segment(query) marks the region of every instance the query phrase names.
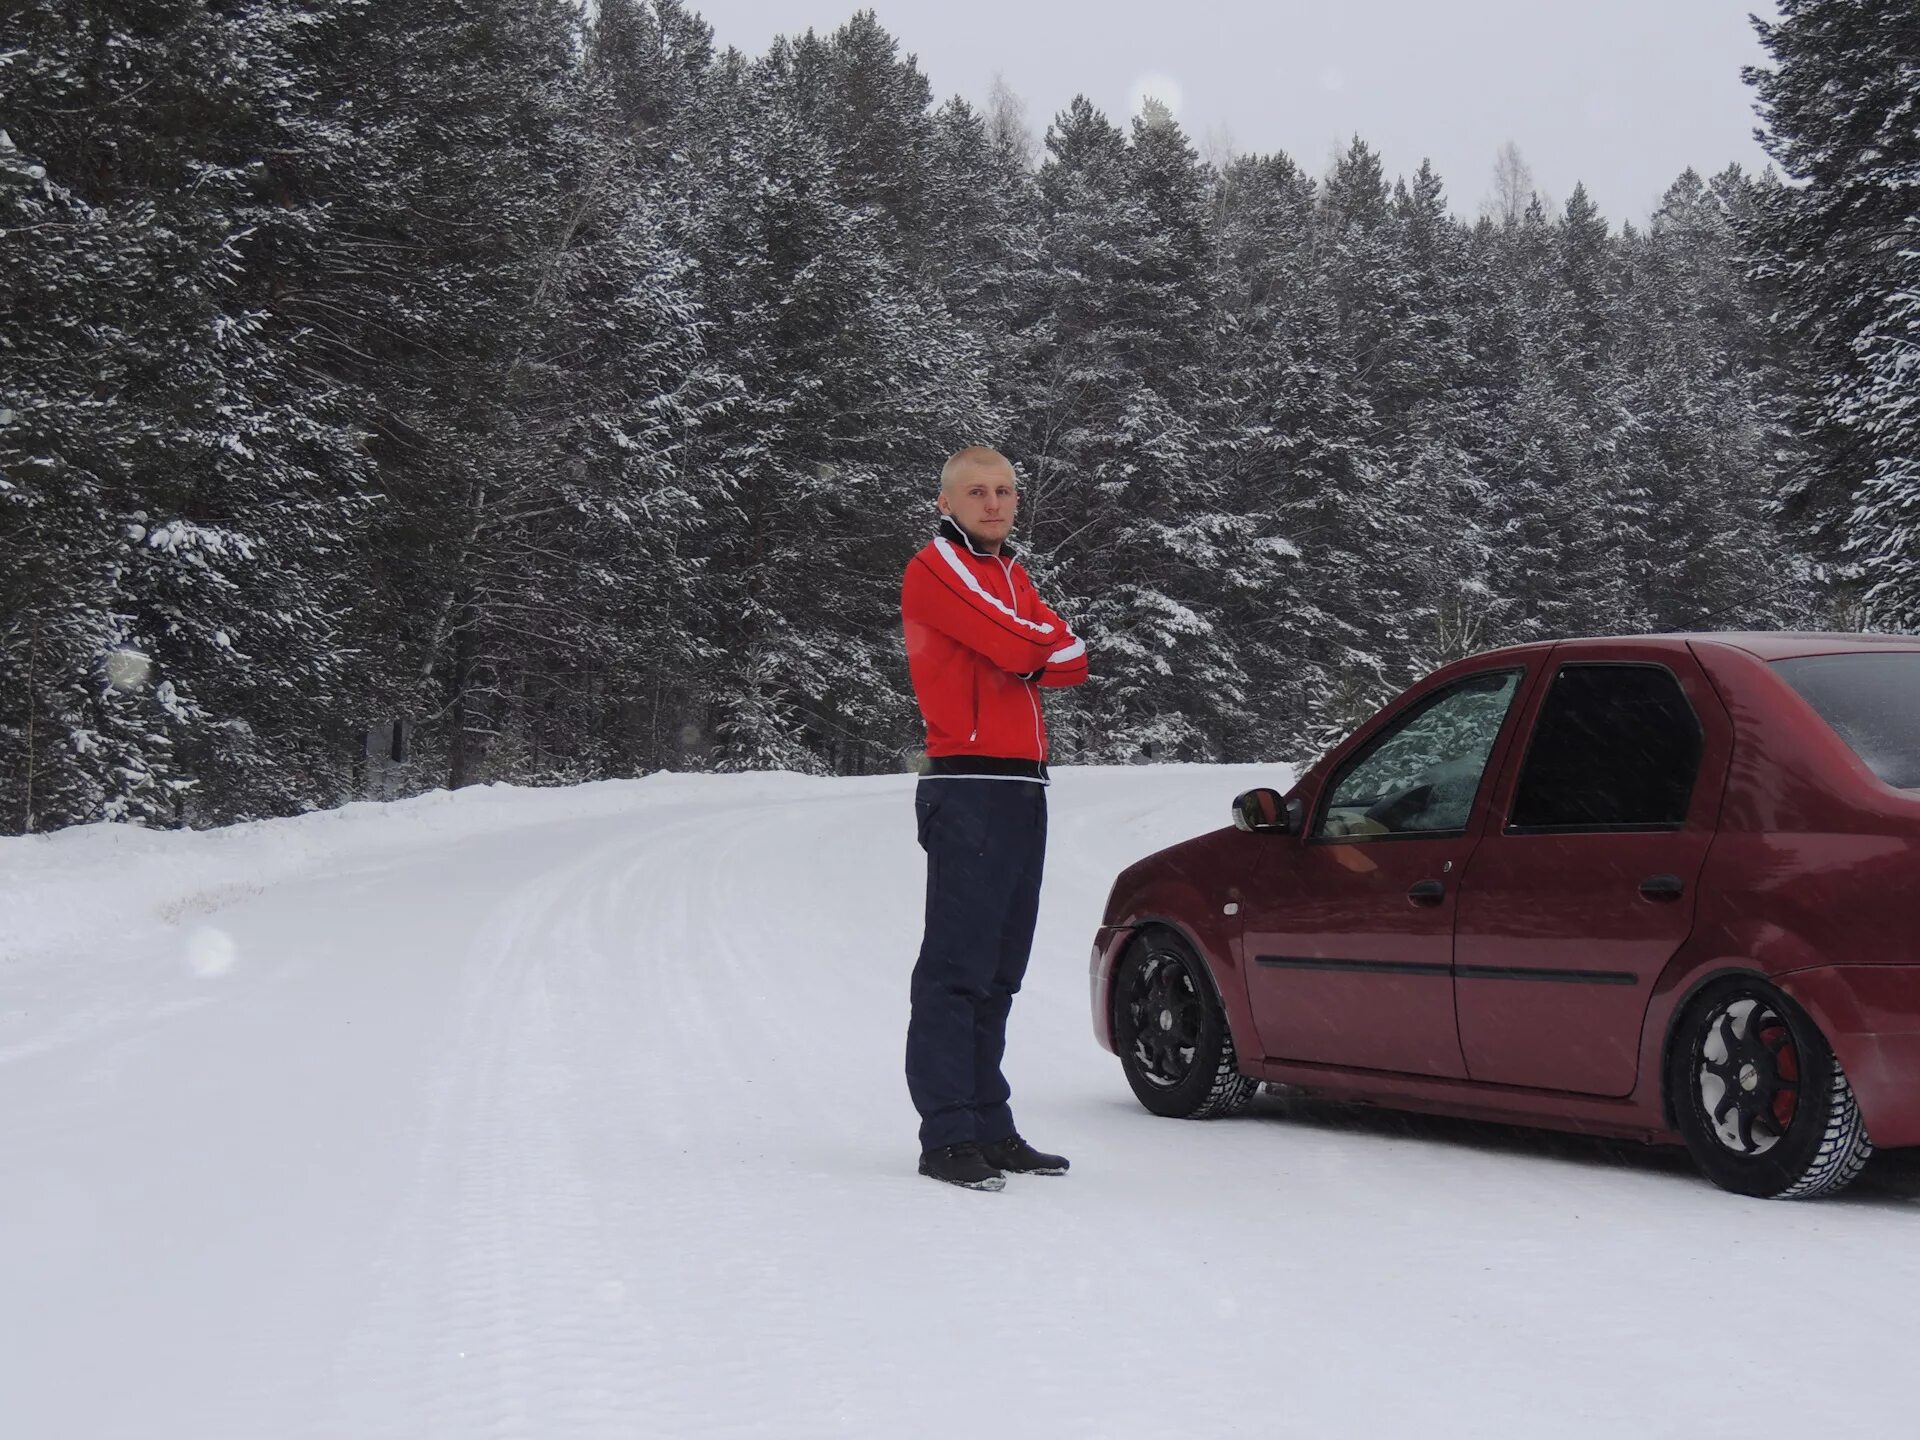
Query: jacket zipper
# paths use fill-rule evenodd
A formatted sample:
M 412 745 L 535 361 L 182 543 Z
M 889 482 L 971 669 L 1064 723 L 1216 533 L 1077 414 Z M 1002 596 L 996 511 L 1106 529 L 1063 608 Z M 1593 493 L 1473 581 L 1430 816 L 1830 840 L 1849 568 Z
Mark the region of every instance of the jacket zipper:
M 1023 687 L 1032 708 L 1036 743 L 1036 760 L 1044 764 L 1046 758 L 1044 736 L 1039 708 L 1034 693 L 1034 682 L 1023 679 Z M 1017 591 L 1012 580 L 1010 564 L 1002 557 L 995 557 L 1000 559 L 1000 564 L 1009 586 L 1009 600 L 1015 614 L 1019 615 Z M 977 676 L 976 672 L 976 712 L 977 708 Z

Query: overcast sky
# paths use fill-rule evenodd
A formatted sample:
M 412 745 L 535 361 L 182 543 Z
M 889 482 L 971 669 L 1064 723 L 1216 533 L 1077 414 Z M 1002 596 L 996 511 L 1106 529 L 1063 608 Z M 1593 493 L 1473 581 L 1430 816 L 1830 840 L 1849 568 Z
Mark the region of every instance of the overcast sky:
M 1642 221 L 1685 166 L 1710 174 L 1735 161 L 1755 171 L 1766 165 L 1740 66 L 1766 59 L 1746 18 L 1751 11 L 1774 17 L 1773 0 L 1405 0 L 1165 0 L 1082 0 L 873 0 L 880 21 L 918 61 L 939 100 L 956 93 L 980 102 L 997 71 L 1026 102 L 1035 136 L 1079 92 L 1118 121 L 1131 114 L 1144 87 L 1163 93 L 1199 150 L 1229 134 L 1238 152 L 1284 150 L 1317 174 L 1355 132 L 1382 153 L 1389 175 L 1411 174 L 1423 156 L 1433 159 L 1457 214 L 1477 215 L 1491 187 L 1492 162 L 1504 140 L 1517 143 L 1540 188 L 1559 205 L 1580 179 L 1611 222 Z M 775 34 L 833 30 L 860 6 L 853 0 L 687 0 L 714 26 L 716 43 L 759 54 Z

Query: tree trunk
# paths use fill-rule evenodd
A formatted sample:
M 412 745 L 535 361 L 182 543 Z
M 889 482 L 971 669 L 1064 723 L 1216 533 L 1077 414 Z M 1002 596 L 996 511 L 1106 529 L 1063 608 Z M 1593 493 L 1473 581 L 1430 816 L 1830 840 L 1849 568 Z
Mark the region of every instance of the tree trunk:
M 482 753 L 470 731 L 470 705 L 477 651 L 474 611 L 470 601 L 463 598 L 457 608 L 449 712 L 452 728 L 449 746 L 449 789 L 460 789 L 476 780 Z

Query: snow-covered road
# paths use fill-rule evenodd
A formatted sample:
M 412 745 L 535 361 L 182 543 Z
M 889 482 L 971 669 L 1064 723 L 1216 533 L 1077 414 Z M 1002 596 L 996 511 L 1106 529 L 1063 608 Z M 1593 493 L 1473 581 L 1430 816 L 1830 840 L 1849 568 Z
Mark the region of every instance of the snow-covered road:
M 193 836 L 95 828 L 0 843 L 0 1435 L 9 1440 L 254 1440 L 525 1437 L 1282 1436 L 1910 1436 L 1915 1294 L 1920 1293 L 1920 1166 L 1886 1156 L 1847 1197 L 1803 1206 L 1742 1200 L 1711 1189 L 1673 1153 L 1265 1097 L 1237 1120 L 1196 1125 L 1150 1118 L 1088 1032 L 1086 949 L 1112 874 L 1141 853 L 1224 821 L 1232 793 L 1272 770 L 1168 767 L 1063 772 L 1052 793 L 1052 849 L 1034 965 L 1014 1012 L 1008 1066 L 1023 1131 L 1073 1157 L 1072 1175 L 968 1194 L 919 1178 L 900 1062 L 923 879 L 906 777 L 670 776 L 539 793 L 496 787 Z

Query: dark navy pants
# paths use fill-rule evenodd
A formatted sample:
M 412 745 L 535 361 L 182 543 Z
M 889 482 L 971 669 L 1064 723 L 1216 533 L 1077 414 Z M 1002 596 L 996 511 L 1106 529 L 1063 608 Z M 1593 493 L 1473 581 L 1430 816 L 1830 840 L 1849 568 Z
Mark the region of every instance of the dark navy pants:
M 920 779 L 914 796 L 919 840 L 927 855 L 925 933 L 913 976 L 905 1063 L 909 1092 L 921 1118 L 920 1141 L 923 1151 L 969 1141 L 991 1143 L 1015 1133 L 1007 1084 L 1001 1070 L 1009 1009 L 1026 970 L 1037 912 L 1047 832 L 1046 786 L 1033 780 L 929 777 Z

